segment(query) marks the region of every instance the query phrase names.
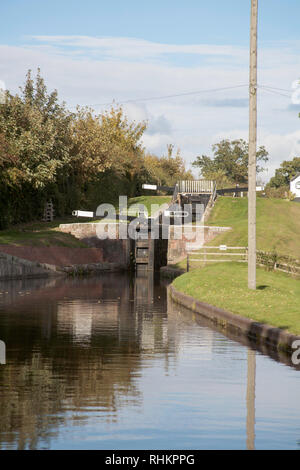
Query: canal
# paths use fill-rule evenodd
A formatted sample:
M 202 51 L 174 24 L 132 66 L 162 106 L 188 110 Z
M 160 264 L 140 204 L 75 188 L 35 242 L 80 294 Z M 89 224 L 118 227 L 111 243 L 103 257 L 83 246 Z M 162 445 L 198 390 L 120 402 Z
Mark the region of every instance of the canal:
M 300 371 L 254 348 L 244 340 L 227 337 L 200 317 L 175 305 L 168 299 L 166 282 L 141 276 L 134 280 L 126 275 L 107 274 L 96 278 L 9 281 L 0 283 L 0 339 L 6 343 L 6 365 L 0 365 L 0 449 L 246 449 L 297 449 L 300 445 Z

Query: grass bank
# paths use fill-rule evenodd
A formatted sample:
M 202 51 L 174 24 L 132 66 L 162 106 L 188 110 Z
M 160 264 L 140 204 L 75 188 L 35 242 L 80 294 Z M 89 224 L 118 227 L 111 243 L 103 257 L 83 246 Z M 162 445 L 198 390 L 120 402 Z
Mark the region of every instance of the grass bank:
M 257 198 L 257 249 L 264 251 L 275 251 L 279 254 L 288 255 L 298 259 L 300 258 L 300 245 L 299 241 L 300 231 L 300 204 L 288 201 L 277 199 L 271 199 Z M 248 236 L 247 220 L 248 214 L 248 198 L 219 197 L 207 222 L 208 225 L 223 226 L 230 226 L 233 230 L 229 232 L 222 233 L 209 244 L 213 246 L 215 245 L 226 244 L 229 246 L 248 246 Z
M 15 226 L 9 229 L 0 231 L 0 244 L 23 246 L 54 246 L 77 247 L 84 247 L 88 246 L 70 234 L 60 232 L 58 228 L 61 223 L 73 223 L 79 220 L 72 218 L 66 219 L 56 219 L 55 221 L 47 223 L 45 222 L 34 222 Z
M 141 197 L 131 198 L 128 201 L 128 207 L 129 209 L 131 205 L 136 204 L 143 204 L 146 208 L 148 212 L 148 215 L 152 214 L 151 210 L 151 206 L 154 205 L 158 205 L 160 206 L 164 204 L 170 204 L 171 200 L 172 200 L 172 196 L 139 196 Z
M 258 289 L 254 291 L 249 290 L 247 284 L 247 265 L 236 263 L 215 264 L 191 271 L 175 279 L 173 284 L 176 289 L 198 300 L 223 309 L 234 314 L 240 315 L 259 322 L 268 324 L 295 334 L 300 335 L 300 315 L 299 311 L 300 299 L 300 282 L 282 273 L 266 271 L 262 269 L 257 269 L 257 281 Z
M 77 218 L 71 216 L 60 219 L 56 219 L 52 222 L 47 223 L 39 221 L 23 224 L 16 225 L 6 230 L 0 231 L 0 244 L 23 246 L 54 246 L 77 247 L 84 248 L 88 246 L 70 234 L 59 232 L 59 224 L 101 222 L 101 219 Z M 155 205 L 169 204 L 171 200 L 171 196 L 143 196 L 139 197 L 128 199 L 128 208 L 134 204 L 144 204 L 150 216 L 151 210 L 151 205 L 157 204 Z M 118 208 L 116 208 L 116 212 L 118 212 Z M 108 222 L 107 217 L 105 222 Z

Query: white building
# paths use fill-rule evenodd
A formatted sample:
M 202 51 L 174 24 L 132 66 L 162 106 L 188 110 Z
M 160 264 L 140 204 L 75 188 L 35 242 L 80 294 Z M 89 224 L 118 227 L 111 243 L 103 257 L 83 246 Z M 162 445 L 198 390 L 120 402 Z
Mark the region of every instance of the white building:
M 290 182 L 290 191 L 295 194 L 297 198 L 300 198 L 300 173 L 294 177 Z

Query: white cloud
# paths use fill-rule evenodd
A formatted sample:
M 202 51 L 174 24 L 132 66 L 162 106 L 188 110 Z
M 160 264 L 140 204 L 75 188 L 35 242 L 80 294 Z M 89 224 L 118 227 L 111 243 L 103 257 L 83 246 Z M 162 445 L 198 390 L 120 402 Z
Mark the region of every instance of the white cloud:
M 4 81 L 0 80 L 0 104 L 4 104 L 5 102 L 5 93 L 6 87 Z
M 172 143 L 174 139 L 170 138 L 170 136 L 165 134 L 155 133 L 157 134 L 145 134 L 143 137 L 143 143 L 146 148 L 150 151 L 154 153 L 158 153 L 159 155 L 166 154 L 166 149 L 168 144 Z
M 49 90 L 57 88 L 61 99 L 66 100 L 69 106 L 107 103 L 141 99 L 141 101 L 124 104 L 124 108 L 130 119 L 138 121 L 149 120 L 149 130 L 142 139 L 150 152 L 164 153 L 167 144 L 172 143 L 181 148 L 182 154 L 189 165 L 200 154 L 211 154 L 211 146 L 222 138 L 248 138 L 248 108 L 243 106 L 248 98 L 248 54 L 245 49 L 233 46 L 183 45 L 161 44 L 132 38 L 97 38 L 77 36 L 38 37 L 39 42 L 21 47 L 0 45 L 0 77 L 12 92 L 17 92 L 24 81 L 27 68 L 35 70 L 39 65 Z M 300 154 L 299 135 L 300 122 L 297 111 L 290 108 L 291 100 L 286 97 L 259 90 L 259 143 L 264 144 L 270 153 L 269 177 L 283 160 Z M 272 46 L 261 48 L 259 56 L 259 83 L 285 89 L 291 89 L 291 85 L 300 75 L 300 58 L 294 44 L 278 44 L 276 48 Z M 163 100 L 142 100 L 148 98 L 187 92 L 229 87 L 243 84 L 247 86 L 234 89 L 192 95 Z M 200 59 L 193 63 L 181 59 L 183 55 L 189 58 L 192 54 Z M 106 106 L 95 106 L 100 113 Z
M 269 153 L 269 161 L 266 167 L 267 171 L 262 174 L 263 179 L 267 180 L 274 175 L 275 171 L 280 165 L 283 160 L 289 160 L 300 155 L 300 130 L 286 134 L 275 134 L 264 130 L 258 134 L 258 146 L 265 146 Z M 212 139 L 217 142 L 223 139 L 237 139 L 241 138 L 248 141 L 248 129 L 243 131 L 235 129 L 225 133 L 216 134 Z
M 141 59 L 154 57 L 166 54 L 192 54 L 212 56 L 232 56 L 241 58 L 247 54 L 247 50 L 245 48 L 230 46 L 202 44 L 186 45 L 163 44 L 135 38 L 117 37 L 107 37 L 73 36 L 32 36 L 32 39 L 42 43 L 46 43 L 53 46 L 66 48 L 71 47 L 81 48 L 100 52 L 104 55 L 111 57 L 137 58 Z
M 149 114 L 146 105 L 142 103 L 128 103 L 124 105 L 123 106 L 124 111 L 128 117 L 131 121 L 141 122 L 142 121 L 147 121 L 149 118 Z
M 300 156 L 300 130 L 295 132 L 283 135 L 277 134 L 269 134 L 261 135 L 260 140 L 263 145 L 267 148 L 270 154 L 270 161 L 268 164 L 268 175 L 272 176 L 277 168 L 279 168 L 280 164 L 283 160 L 288 160 L 292 159 L 297 156 Z

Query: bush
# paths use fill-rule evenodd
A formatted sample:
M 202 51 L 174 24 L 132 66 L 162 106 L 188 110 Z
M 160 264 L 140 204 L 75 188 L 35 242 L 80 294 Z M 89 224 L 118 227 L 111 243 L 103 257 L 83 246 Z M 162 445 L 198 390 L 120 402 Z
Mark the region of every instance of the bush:
M 295 194 L 290 191 L 288 193 L 288 198 L 291 202 L 292 201 L 296 198 L 296 194 Z
M 266 197 L 270 198 L 285 199 L 287 199 L 289 196 L 290 190 L 289 186 L 282 186 L 277 188 L 268 186 L 267 184 L 265 191 L 266 195 Z
M 257 251 L 257 263 L 265 266 L 266 270 L 270 271 L 278 269 L 299 276 L 300 272 L 300 261 L 288 255 L 282 255 L 275 252 L 271 252 Z

